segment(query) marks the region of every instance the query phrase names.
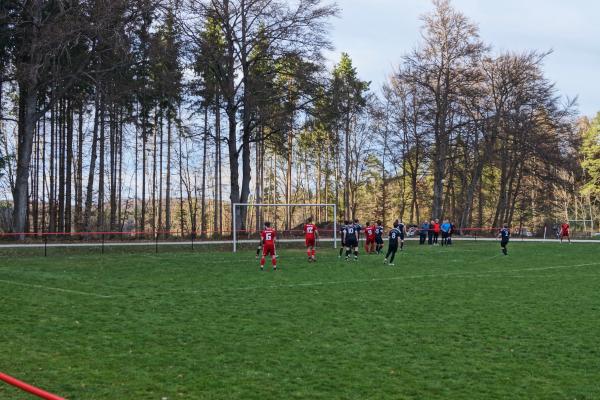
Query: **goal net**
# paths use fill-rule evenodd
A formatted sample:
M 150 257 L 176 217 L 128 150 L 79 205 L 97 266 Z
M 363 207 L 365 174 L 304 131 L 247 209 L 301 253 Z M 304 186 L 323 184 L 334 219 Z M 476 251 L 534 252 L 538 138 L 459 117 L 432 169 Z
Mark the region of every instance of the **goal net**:
M 303 243 L 303 225 L 310 216 L 317 226 L 321 242 L 333 242 L 333 247 L 337 248 L 337 205 L 327 203 L 305 204 L 232 203 L 233 243 L 233 252 L 236 252 L 242 243 L 258 243 L 264 222 L 269 221 L 271 225 L 278 233 L 278 243 Z M 242 213 L 243 208 L 246 212 Z

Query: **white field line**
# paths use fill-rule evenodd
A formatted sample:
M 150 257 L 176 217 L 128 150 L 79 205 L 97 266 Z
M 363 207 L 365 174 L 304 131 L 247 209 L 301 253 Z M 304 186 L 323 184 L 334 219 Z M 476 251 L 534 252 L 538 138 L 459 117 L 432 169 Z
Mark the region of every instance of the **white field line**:
M 41 285 L 35 284 L 30 284 L 8 280 L 4 280 L 0 279 L 0 283 L 10 284 L 13 285 L 31 288 L 47 290 L 80 295 L 93 297 L 102 298 L 106 299 L 116 297 L 111 295 L 104 295 L 93 293 L 74 290 L 60 288 Z
M 105 242 L 104 247 L 141 246 L 145 246 L 149 247 L 154 246 L 191 246 L 193 242 L 189 241 L 176 242 L 170 241 L 142 241 L 138 242 Z M 102 242 L 96 242 L 92 243 L 47 243 L 47 248 L 80 247 L 103 247 Z M 42 243 L 25 244 L 23 243 L 15 243 L 13 244 L 0 244 L 0 249 L 7 248 L 42 248 L 46 245 Z M 513 238 L 510 243 L 522 243 L 526 242 L 547 243 L 559 243 L 559 241 L 554 239 L 518 238 Z M 231 245 L 234 243 L 230 240 L 221 240 L 219 241 L 193 241 L 194 246 L 217 245 Z M 498 241 L 500 239 L 492 238 L 455 237 L 453 241 Z M 277 242 L 286 243 L 304 243 L 304 239 L 281 239 Z M 592 240 L 584 239 L 582 240 L 572 240 L 571 243 L 595 243 L 600 244 L 600 240 Z M 256 244 L 259 242 L 255 239 L 253 240 L 238 240 L 237 244 Z M 318 240 L 321 242 L 332 242 L 335 240 L 328 238 Z M 405 241 L 418 241 L 418 238 L 409 238 Z
M 385 281 L 394 281 L 429 278 L 445 278 L 449 277 L 468 278 L 480 278 L 506 273 L 516 273 L 532 271 L 537 271 L 574 268 L 600 265 L 600 262 L 593 263 L 527 268 L 523 269 L 513 269 L 499 270 L 477 273 L 466 273 L 462 272 L 438 274 L 426 274 L 381 278 L 376 278 L 357 280 L 311 282 L 279 285 L 237 287 L 229 288 L 229 290 L 240 291 L 263 289 L 280 289 L 302 287 L 312 287 L 347 284 L 358 284 Z M 0 283 L 3 283 L 26 287 L 48 290 L 94 297 L 107 299 L 117 297 L 124 297 L 128 295 L 124 294 L 107 295 L 53 287 L 41 285 L 24 283 L 0 279 Z M 196 294 L 211 292 L 215 292 L 215 290 L 203 290 L 183 291 L 174 289 L 169 291 L 157 292 L 153 294 L 171 294 L 175 293 Z M 522 275 L 507 275 L 507 277 L 522 277 Z
M 499 270 L 477 273 L 467 273 L 463 272 L 436 274 L 426 274 L 381 278 L 375 278 L 359 280 L 331 281 L 321 281 L 279 285 L 235 287 L 222 289 L 225 290 L 242 291 L 262 289 L 282 289 L 302 287 L 313 287 L 337 285 L 350 284 L 358 284 L 385 281 L 394 281 L 418 279 L 431 278 L 482 278 L 505 273 L 551 270 L 556 269 L 565 269 L 600 265 L 600 262 L 594 263 L 567 265 L 540 267 L 521 269 L 511 269 Z M 221 290 L 218 289 L 214 290 L 210 289 L 196 290 L 183 290 L 173 289 L 160 292 L 155 292 L 152 294 L 167 295 L 176 293 L 191 294 L 196 294 L 213 293 Z M 265 272 L 256 272 L 259 273 L 270 273 L 270 267 L 265 266 Z M 389 267 L 393 269 L 399 267 Z M 280 270 L 275 273 L 280 273 Z M 513 277 L 509 275 L 506 277 Z
M 332 281 L 300 283 L 296 284 L 261 286 L 255 286 L 232 288 L 229 290 L 238 290 L 273 289 L 301 287 L 322 286 L 348 284 L 356 284 L 383 281 L 392 281 L 431 278 L 444 278 L 448 277 L 469 278 L 486 277 L 499 274 L 507 273 L 550 270 L 557 269 L 565 269 L 600 265 L 600 262 L 594 263 L 567 265 L 540 267 L 521 269 L 513 269 L 499 270 L 477 273 L 466 273 L 462 272 L 438 274 L 425 274 L 383 278 L 375 278 L 360 280 Z

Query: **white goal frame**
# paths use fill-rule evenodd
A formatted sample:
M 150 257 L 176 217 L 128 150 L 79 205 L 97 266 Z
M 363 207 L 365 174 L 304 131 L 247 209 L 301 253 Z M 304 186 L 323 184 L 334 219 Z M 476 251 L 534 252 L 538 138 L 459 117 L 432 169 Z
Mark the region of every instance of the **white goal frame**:
M 334 248 L 337 248 L 337 204 L 327 203 L 317 203 L 313 204 L 303 203 L 300 204 L 296 203 L 280 203 L 276 204 L 264 203 L 232 203 L 232 207 L 233 241 L 233 253 L 237 252 L 237 218 L 236 213 L 237 207 L 243 206 L 248 207 L 252 206 L 259 207 L 329 207 L 333 207 L 333 234 Z

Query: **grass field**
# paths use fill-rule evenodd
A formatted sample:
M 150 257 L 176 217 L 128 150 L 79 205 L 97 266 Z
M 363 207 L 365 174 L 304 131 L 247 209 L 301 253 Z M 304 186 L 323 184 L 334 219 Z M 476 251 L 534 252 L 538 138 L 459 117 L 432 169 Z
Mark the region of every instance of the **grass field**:
M 131 255 L 109 252 L 104 255 L 55 254 L 47 258 L 0 252 L 0 370 L 73 400 L 112 399 L 471 399 L 600 399 L 600 247 L 596 244 L 510 243 L 508 257 L 501 256 L 498 243 L 457 242 L 453 248 L 421 247 L 411 241 L 397 259 L 395 267 L 384 267 L 379 256 L 362 256 L 358 263 L 339 261 L 334 250 L 319 250 L 317 264 L 307 264 L 303 250 L 286 250 L 280 254 L 280 271 L 259 272 L 252 251 L 239 253 L 186 251 Z M 0 382 L 0 399 L 28 399 L 32 398 Z

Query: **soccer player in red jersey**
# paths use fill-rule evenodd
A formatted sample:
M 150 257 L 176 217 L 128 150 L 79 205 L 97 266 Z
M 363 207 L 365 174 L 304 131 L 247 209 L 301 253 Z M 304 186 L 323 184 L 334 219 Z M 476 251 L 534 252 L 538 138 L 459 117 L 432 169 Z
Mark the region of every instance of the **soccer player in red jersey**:
M 376 237 L 376 227 L 375 225 L 371 225 L 370 222 L 367 222 L 365 230 L 366 239 L 365 242 L 365 252 L 368 254 L 374 253 L 375 249 L 374 249 Z
M 261 233 L 261 237 L 263 246 L 263 254 L 261 259 L 260 266 L 261 270 L 264 270 L 265 258 L 267 254 L 271 255 L 273 270 L 277 270 L 276 259 L 275 245 L 276 235 L 276 230 L 271 228 L 270 222 L 265 222 L 264 229 Z
M 316 262 L 315 253 L 315 240 L 318 235 L 318 230 L 316 225 L 312 223 L 312 217 L 309 217 L 303 229 L 305 236 L 305 242 L 307 249 L 308 262 Z
M 561 244 L 563 242 L 563 238 L 567 238 L 569 244 L 571 243 L 570 239 L 570 235 L 569 231 L 570 229 L 570 225 L 567 223 L 569 222 L 564 222 L 561 226 L 561 231 L 560 240 Z

